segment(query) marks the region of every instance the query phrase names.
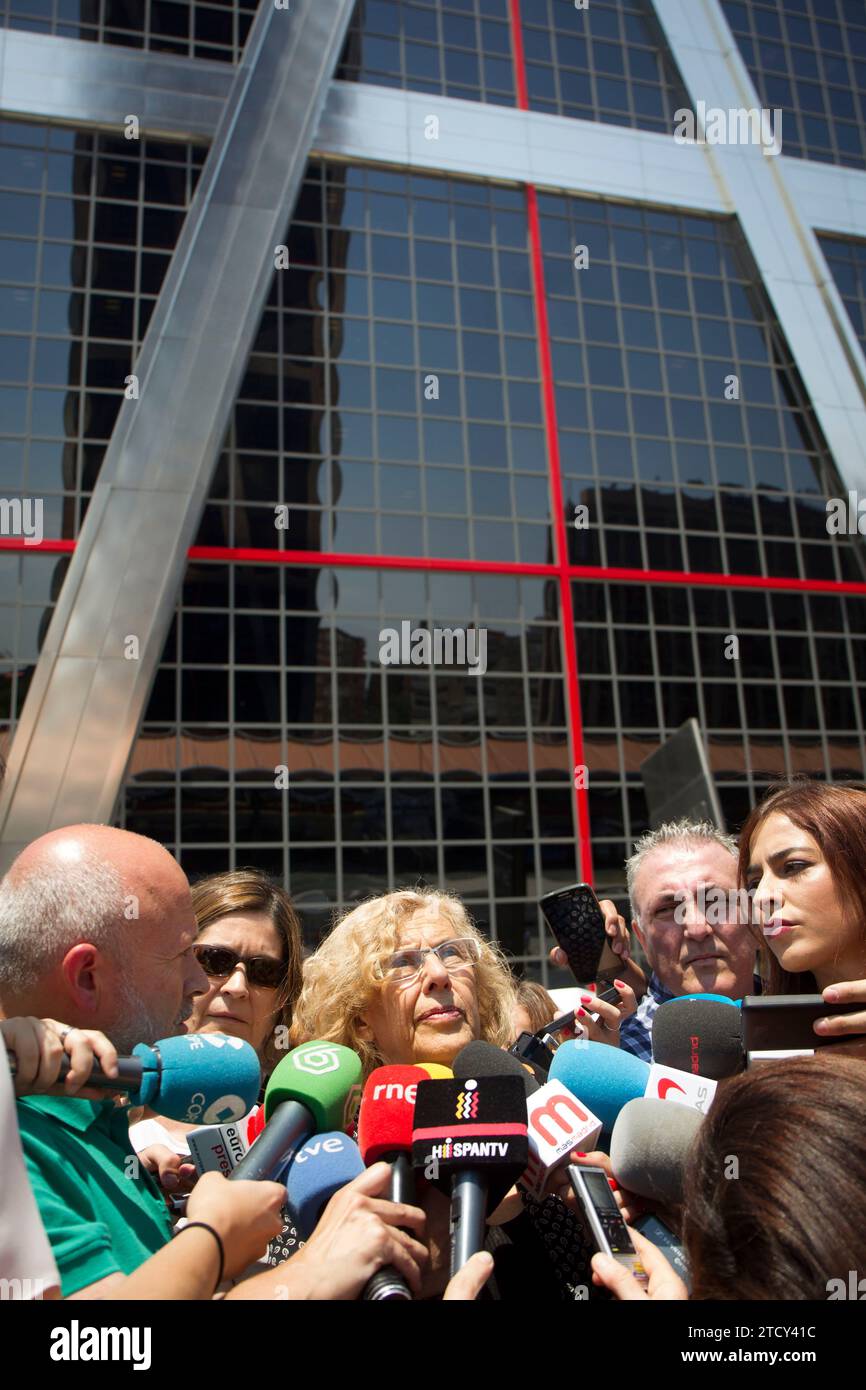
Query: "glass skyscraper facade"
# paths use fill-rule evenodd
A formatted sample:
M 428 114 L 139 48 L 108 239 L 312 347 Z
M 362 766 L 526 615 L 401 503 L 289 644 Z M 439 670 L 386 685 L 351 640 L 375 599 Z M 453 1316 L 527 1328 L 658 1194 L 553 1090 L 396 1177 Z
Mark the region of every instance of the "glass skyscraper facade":
M 734 830 L 773 777 L 862 778 L 866 767 L 866 592 L 858 533 L 828 533 L 826 499 L 846 496 L 860 462 L 829 438 L 827 408 L 748 223 L 734 207 L 702 206 L 661 183 L 619 193 L 581 173 L 580 140 L 560 186 L 486 169 L 483 130 L 471 172 L 445 153 L 422 167 L 370 142 L 362 158 L 315 143 L 285 235 L 289 265 L 275 271 L 219 454 L 158 670 L 116 800 L 115 821 L 165 842 L 191 876 L 251 863 L 273 872 L 295 895 L 311 945 L 337 912 L 373 891 L 420 882 L 451 888 L 529 975 L 548 977 L 538 897 L 582 877 L 621 900 L 625 857 L 648 821 L 639 764 L 689 717 L 698 718 L 726 820 Z M 0 538 L 0 731 L 11 742 L 102 461 L 209 148 L 200 138 L 142 138 L 13 113 L 0 124 L 0 494 L 44 500 L 42 545 Z M 547 120 L 564 139 L 577 129 L 676 157 L 674 113 L 701 98 L 681 69 L 664 0 L 592 0 L 585 11 L 558 0 L 361 0 L 353 17 L 333 86 L 343 94 L 414 93 L 442 123 L 480 118 Z M 866 19 L 847 0 L 719 0 L 762 104 L 784 108 L 783 158 L 865 169 Z M 2 24 L 56 42 L 109 44 L 198 63 L 237 63 L 256 8 L 251 0 L 0 0 Z M 812 226 L 848 361 L 861 380 L 866 319 L 866 192 L 859 240 L 837 219 Z M 473 627 L 487 633 L 486 670 L 382 663 L 382 632 Z

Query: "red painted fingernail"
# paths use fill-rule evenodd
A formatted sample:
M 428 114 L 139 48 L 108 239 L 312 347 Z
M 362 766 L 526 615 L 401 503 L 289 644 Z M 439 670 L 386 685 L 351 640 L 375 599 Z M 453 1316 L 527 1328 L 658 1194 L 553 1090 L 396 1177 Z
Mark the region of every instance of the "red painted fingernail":
M 584 1152 L 580 1151 L 576 1151 L 577 1155 L 577 1157 L 582 1158 L 587 1156 L 588 1155 Z
M 579 1008 L 576 1015 L 580 1018 L 583 1018 L 587 1016 L 586 1012 L 583 1008 Z
M 582 1003 L 586 1004 L 590 1004 L 593 1002 L 591 994 L 582 994 L 581 999 Z
M 595 982 L 591 983 L 587 986 L 588 990 L 595 992 L 597 988 Z
M 615 986 L 619 989 L 625 989 L 625 982 L 615 979 L 614 982 Z
M 614 1178 L 608 1178 L 608 1183 L 610 1187 L 613 1191 L 619 1191 L 618 1184 Z

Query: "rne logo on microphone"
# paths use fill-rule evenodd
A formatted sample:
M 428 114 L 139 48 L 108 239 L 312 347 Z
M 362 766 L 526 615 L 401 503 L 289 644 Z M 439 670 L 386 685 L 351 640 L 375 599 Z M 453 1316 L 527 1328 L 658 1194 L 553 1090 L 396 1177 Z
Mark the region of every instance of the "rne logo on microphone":
M 465 1089 L 458 1094 L 455 1112 L 456 1119 L 466 1120 L 476 1118 L 480 1099 L 480 1094 L 477 1089 L 478 1084 L 476 1080 L 466 1080 Z
M 378 1101 L 383 1099 L 387 1101 L 402 1100 L 414 1106 L 417 1098 L 417 1082 L 413 1082 L 406 1086 L 398 1082 L 378 1083 L 373 1090 L 373 1100 Z
M 292 1061 L 295 1068 L 304 1072 L 315 1075 L 325 1074 L 339 1069 L 340 1064 L 339 1055 L 335 1047 L 315 1043 L 307 1048 L 301 1047 L 292 1054 Z

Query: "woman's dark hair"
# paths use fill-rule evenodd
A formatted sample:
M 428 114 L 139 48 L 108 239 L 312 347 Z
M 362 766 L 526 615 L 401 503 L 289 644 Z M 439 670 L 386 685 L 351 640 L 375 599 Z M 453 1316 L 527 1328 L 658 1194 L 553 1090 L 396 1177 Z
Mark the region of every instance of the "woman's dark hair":
M 866 1272 L 866 1225 L 858 1218 L 866 1200 L 866 1064 L 854 1058 L 827 1054 L 765 1063 L 722 1083 L 689 1154 L 684 1174 L 683 1240 L 692 1275 L 694 1298 L 718 1300 L 826 1300 L 829 1280 L 839 1277 L 847 1286 L 849 1270 Z
M 287 892 L 262 871 L 252 868 L 240 868 L 201 879 L 192 886 L 191 893 L 199 934 L 210 925 L 231 914 L 261 912 L 268 916 L 280 940 L 285 966 L 285 975 L 275 997 L 274 1029 L 281 1024 L 288 1031 L 292 1026 L 294 1008 L 301 990 L 302 980 L 301 970 L 303 953 L 299 918 Z M 273 1031 L 262 1055 L 263 1068 L 268 1073 L 283 1054 L 277 1048 Z
M 739 839 L 738 880 L 744 886 L 753 841 L 760 826 L 772 813 L 784 815 L 815 839 L 828 866 L 845 916 L 860 925 L 866 940 L 866 880 L 863 873 L 864 847 L 866 843 L 866 786 L 860 782 L 833 785 L 806 779 L 798 779 L 771 789 L 766 798 L 753 809 L 742 828 Z M 772 994 L 818 992 L 811 972 L 787 973 L 768 949 L 760 927 L 751 923 L 761 950 L 761 969 L 766 992 Z

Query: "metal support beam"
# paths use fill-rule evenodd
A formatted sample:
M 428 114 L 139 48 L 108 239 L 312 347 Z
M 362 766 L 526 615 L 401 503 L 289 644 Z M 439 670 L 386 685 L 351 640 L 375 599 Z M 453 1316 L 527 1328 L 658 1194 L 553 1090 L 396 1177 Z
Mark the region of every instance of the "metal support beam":
M 0 820 L 5 864 L 25 844 L 48 829 L 81 820 L 106 821 L 110 818 L 154 678 L 223 437 L 274 272 L 274 251 L 289 223 L 324 100 L 348 27 L 354 0 L 295 0 L 290 12 L 264 1 L 253 25 L 135 369 L 139 382 L 139 400 L 124 400 L 64 585 L 42 648 L 11 751 Z
M 782 158 L 765 154 L 759 144 L 723 143 L 703 146 L 725 198 L 734 209 L 781 328 L 787 340 L 844 487 L 866 494 L 866 362 L 816 237 L 800 213 L 789 188 Z M 760 109 L 760 101 L 718 0 L 654 0 L 656 13 L 693 102 L 726 111 Z
M 365 84 L 332 81 L 310 152 L 318 155 L 384 163 L 470 176 L 498 177 L 569 192 L 639 200 L 715 214 L 734 212 L 712 171 L 706 147 L 681 147 L 672 166 L 669 137 L 650 132 Z M 148 132 L 161 139 L 208 143 L 212 139 L 235 73 L 231 65 L 11 30 L 0 30 L 0 113 L 33 121 L 118 132 L 127 113 L 139 114 Z M 783 156 L 777 161 L 798 211 L 808 226 L 840 235 L 866 237 L 866 171 Z M 425 117 L 434 112 L 441 121 L 438 141 L 424 139 Z

